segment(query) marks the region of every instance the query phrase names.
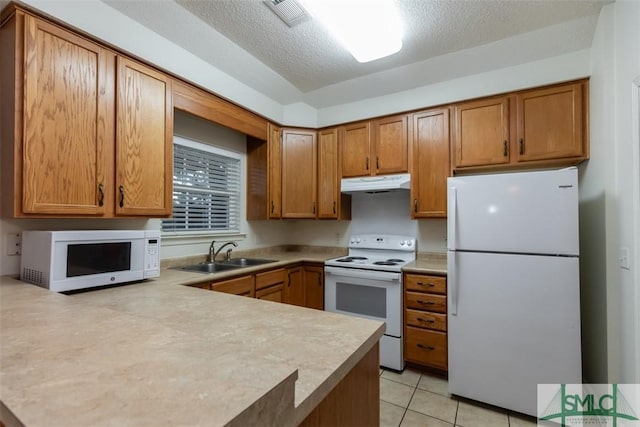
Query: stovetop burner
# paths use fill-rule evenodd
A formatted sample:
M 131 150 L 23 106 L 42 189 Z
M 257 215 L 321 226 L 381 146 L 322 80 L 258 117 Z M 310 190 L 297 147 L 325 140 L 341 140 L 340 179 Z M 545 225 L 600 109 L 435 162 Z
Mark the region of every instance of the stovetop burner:
M 385 261 L 389 262 L 398 263 L 402 263 L 406 261 L 402 259 L 400 259 L 392 258 Z
M 385 261 L 379 261 L 373 262 L 374 265 L 378 265 L 391 266 L 398 265 L 398 262 L 396 261 L 387 260 Z M 400 260 L 400 262 L 405 262 L 401 260 Z
M 336 262 L 350 262 L 357 261 L 365 260 L 369 259 L 367 257 L 357 256 L 348 256 L 348 257 L 337 259 Z

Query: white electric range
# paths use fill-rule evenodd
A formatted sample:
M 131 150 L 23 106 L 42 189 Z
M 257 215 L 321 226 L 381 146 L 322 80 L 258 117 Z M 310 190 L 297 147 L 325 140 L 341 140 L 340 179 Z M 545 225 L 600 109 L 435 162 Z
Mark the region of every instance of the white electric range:
M 402 326 L 402 267 L 416 258 L 416 239 L 410 236 L 373 234 L 351 235 L 349 246 L 349 254 L 345 256 L 325 261 L 325 310 L 345 314 L 383 321 L 386 325 L 385 333 L 380 342 L 380 365 L 400 372 L 404 368 Z

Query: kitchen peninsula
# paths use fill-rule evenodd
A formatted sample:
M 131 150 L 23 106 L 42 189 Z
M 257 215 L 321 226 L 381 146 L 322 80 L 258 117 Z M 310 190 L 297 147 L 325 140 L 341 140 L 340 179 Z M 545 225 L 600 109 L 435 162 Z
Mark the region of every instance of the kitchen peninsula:
M 334 424 L 337 419 L 377 423 L 379 414 L 378 341 L 384 330 L 383 323 L 293 306 L 201 290 L 179 284 L 184 273 L 165 269 L 157 280 L 69 296 L 59 294 L 6 277 L 0 278 L 0 369 L 0 417 L 6 426 L 73 425 L 301 425 Z

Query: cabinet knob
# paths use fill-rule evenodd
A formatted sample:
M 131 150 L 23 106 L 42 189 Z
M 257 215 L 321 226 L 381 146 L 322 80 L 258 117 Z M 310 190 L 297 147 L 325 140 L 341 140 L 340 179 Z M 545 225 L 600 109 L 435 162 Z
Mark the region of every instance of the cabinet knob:
M 98 204 L 101 208 L 104 204 L 104 185 L 101 183 L 99 183 L 98 188 L 99 197 L 98 200 Z
M 435 347 L 433 346 L 426 345 L 418 343 L 417 346 L 418 347 L 424 350 L 430 350 L 428 351 L 435 350 Z
M 121 184 L 119 187 L 120 199 L 119 204 L 120 208 L 123 208 L 124 206 L 125 195 L 124 190 L 124 188 Z

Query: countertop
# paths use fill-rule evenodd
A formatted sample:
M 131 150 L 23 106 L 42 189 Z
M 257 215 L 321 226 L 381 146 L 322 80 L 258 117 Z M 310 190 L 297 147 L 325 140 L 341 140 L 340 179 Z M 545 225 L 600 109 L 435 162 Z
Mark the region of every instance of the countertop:
M 0 278 L 0 397 L 5 424 L 82 426 L 115 425 L 241 425 L 259 424 L 298 425 L 373 346 L 383 334 L 384 323 L 299 307 L 203 290 L 179 285 L 208 275 L 163 269 L 160 277 L 154 280 L 71 295 L 62 295 L 6 277 Z M 290 253 L 282 263 L 318 260 L 322 257 Z
M 384 325 L 379 322 L 260 300 L 207 291 L 183 285 L 247 274 L 303 262 L 321 262 L 347 253 L 343 248 L 297 247 L 292 249 L 273 248 L 256 252 L 238 252 L 237 256 L 254 256 L 273 259 L 273 263 L 206 275 L 171 269 L 166 267 L 203 260 L 199 258 L 163 261 L 161 277 L 143 282 L 68 295 L 59 294 L 6 277 L 0 278 L 0 413 L 7 426 L 68 425 L 239 425 L 262 424 L 297 425 L 307 416 L 383 335 Z M 417 259 L 402 269 L 407 272 L 446 275 L 446 254 L 418 254 Z

